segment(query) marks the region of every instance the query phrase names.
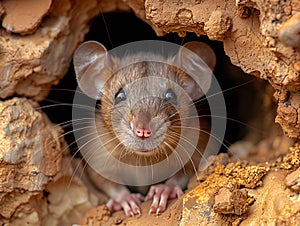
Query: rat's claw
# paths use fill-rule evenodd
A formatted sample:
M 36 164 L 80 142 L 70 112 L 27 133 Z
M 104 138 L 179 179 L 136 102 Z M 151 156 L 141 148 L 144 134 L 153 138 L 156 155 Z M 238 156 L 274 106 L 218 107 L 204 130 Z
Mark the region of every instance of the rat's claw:
M 139 214 L 140 215 L 141 214 L 139 206 L 136 204 L 140 204 L 137 200 L 135 203 L 135 200 L 130 200 L 129 203 L 131 209 L 134 215 Z
M 138 214 L 139 210 L 139 208 L 138 207 L 133 209 L 131 205 L 127 202 L 124 202 L 120 205 L 122 205 L 124 212 L 127 217 L 132 217 L 136 214 Z
M 132 217 L 136 215 L 141 215 L 141 212 L 139 206 L 144 199 L 144 197 L 140 194 L 129 194 L 125 196 L 119 201 L 117 201 L 113 199 L 109 200 L 107 204 L 106 205 L 110 210 L 114 210 L 117 211 L 123 209 L 126 216 L 128 217 Z
M 134 216 L 134 214 L 128 202 L 126 201 L 122 201 L 121 204 L 122 207 L 126 216 L 129 217 Z
M 146 201 L 153 198 L 155 193 L 155 186 L 151 186 L 147 195 L 145 199 L 145 201 Z
M 152 185 L 147 196 L 146 195 L 146 199 L 153 199 L 152 203 L 150 207 L 149 214 L 155 213 L 158 214 L 165 211 L 167 204 L 167 200 L 170 199 L 174 198 L 179 197 L 183 194 L 182 189 L 178 186 L 172 187 L 166 184 L 160 184 L 156 185 Z
M 157 207 L 151 206 L 149 210 L 149 213 L 148 214 L 150 215 L 154 213 L 157 213 L 158 209 Z
M 164 190 L 161 194 L 159 205 L 157 211 L 156 211 L 157 213 L 162 212 L 166 209 L 167 204 L 167 200 L 168 200 L 172 192 L 171 189 L 166 189 L 168 190 Z
M 173 192 L 175 196 L 174 198 L 177 198 L 175 197 L 179 198 L 184 194 L 182 190 L 179 186 L 175 186 Z
M 126 216 L 129 217 L 134 217 L 134 213 L 132 211 L 128 211 L 130 212 L 127 212 Z
M 115 200 L 114 199 L 110 199 L 107 203 L 106 205 L 110 211 L 114 210 L 115 211 L 121 210 L 122 208 L 121 204 Z
M 156 211 L 156 215 L 157 215 L 161 214 L 159 213 L 164 211 L 161 211 L 161 209 L 162 208 L 158 207 Z

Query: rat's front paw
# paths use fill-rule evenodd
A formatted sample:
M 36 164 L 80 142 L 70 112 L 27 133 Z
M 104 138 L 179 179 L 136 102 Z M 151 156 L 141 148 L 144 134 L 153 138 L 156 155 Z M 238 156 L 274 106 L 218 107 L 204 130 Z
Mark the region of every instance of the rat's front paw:
M 183 193 L 182 189 L 178 186 L 172 186 L 165 184 L 152 185 L 146 197 L 147 201 L 149 199 L 153 199 L 152 204 L 149 211 L 149 214 L 154 213 L 158 214 L 165 211 L 167 204 L 167 200 L 169 199 L 173 199 L 177 197 L 179 198 Z
M 144 198 L 141 194 L 135 193 L 137 194 L 129 194 L 123 197 L 122 198 L 120 201 L 118 201 L 114 199 L 110 199 L 106 205 L 110 210 L 118 211 L 123 209 L 126 216 L 131 217 L 135 215 L 140 215 L 141 213 L 139 206 L 144 200 Z

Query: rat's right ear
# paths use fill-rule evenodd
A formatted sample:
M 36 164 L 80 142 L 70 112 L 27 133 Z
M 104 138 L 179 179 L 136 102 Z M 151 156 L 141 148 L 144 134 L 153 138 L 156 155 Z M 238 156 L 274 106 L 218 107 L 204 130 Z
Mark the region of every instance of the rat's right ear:
M 216 57 L 214 52 L 207 44 L 197 41 L 193 41 L 187 43 L 179 49 L 179 51 L 174 60 L 175 66 L 178 66 L 183 69 L 186 73 L 190 75 L 195 75 L 192 77 L 187 76 L 183 78 L 184 83 L 184 87 L 187 92 L 194 101 L 204 96 L 208 91 L 211 85 L 212 79 L 212 72 L 216 64 Z
M 80 45 L 75 52 L 73 57 L 73 61 L 77 80 L 79 86 L 82 91 L 88 96 L 94 99 L 100 99 L 103 93 L 103 87 L 108 77 L 106 73 L 104 73 L 105 69 L 112 66 L 112 60 L 105 47 L 101 44 L 95 41 L 87 41 Z

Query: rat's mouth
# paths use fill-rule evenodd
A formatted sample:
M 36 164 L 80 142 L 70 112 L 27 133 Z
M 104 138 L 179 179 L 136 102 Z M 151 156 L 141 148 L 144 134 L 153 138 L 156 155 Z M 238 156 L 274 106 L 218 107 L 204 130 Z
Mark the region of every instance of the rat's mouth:
M 136 147 L 135 150 L 139 152 L 150 152 L 154 149 L 156 149 L 159 145 L 160 147 L 160 142 L 156 142 L 152 139 L 146 138 L 135 138 L 135 142 L 134 146 Z
M 138 152 L 145 153 L 149 153 L 153 151 L 153 149 L 151 150 L 147 150 L 149 149 L 140 148 L 142 149 L 137 150 Z
M 135 135 L 132 134 L 130 137 L 131 138 L 127 137 L 126 142 L 126 146 L 131 149 L 135 152 L 140 153 L 152 153 L 159 149 L 163 146 L 163 142 L 165 138 L 165 135 L 163 134 L 159 135 L 161 136 L 145 137 L 139 137 Z

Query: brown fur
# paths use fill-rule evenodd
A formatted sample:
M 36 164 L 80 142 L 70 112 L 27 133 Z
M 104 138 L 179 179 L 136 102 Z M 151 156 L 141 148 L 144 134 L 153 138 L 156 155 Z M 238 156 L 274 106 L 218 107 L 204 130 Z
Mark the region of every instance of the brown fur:
M 175 151 L 177 158 L 174 165 L 179 164 L 182 169 L 176 173 L 175 177 L 181 178 L 184 173 L 186 178 L 178 179 L 180 187 L 184 188 L 189 178 L 196 173 L 202 154 L 206 147 L 209 137 L 209 123 L 204 118 L 198 117 L 200 126 L 190 130 L 199 130 L 197 146 L 190 145 L 188 151 L 181 146 L 180 139 L 186 140 L 195 139 L 188 134 L 183 133 L 185 127 L 192 127 L 190 120 L 192 106 L 190 97 L 198 98 L 203 95 L 193 79 L 183 71 L 171 65 L 174 60 L 182 61 L 185 67 L 189 67 L 188 59 L 193 56 L 184 51 L 175 58 L 168 59 L 169 64 L 142 61 L 138 63 L 128 64 L 129 62 L 140 59 L 142 55 L 127 56 L 121 59 L 117 58 L 106 60 L 102 55 L 107 53 L 103 46 L 99 47 L 93 43 L 88 43 L 86 49 L 99 48 L 97 55 L 100 64 L 104 60 L 105 67 L 99 70 L 100 80 L 106 80 L 100 88 L 102 95 L 99 105 L 100 111 L 95 113 L 95 121 L 91 122 L 96 124 L 95 131 L 89 128 L 87 132 L 93 134 L 87 139 L 86 149 L 91 152 L 90 159 L 99 152 L 107 152 L 104 158 L 115 158 L 121 162 L 134 166 L 149 166 L 167 159 Z M 85 60 L 83 56 L 85 46 L 79 51 L 77 59 L 75 54 L 75 67 L 80 86 L 88 95 L 90 86 L 94 84 L 95 80 L 90 80 L 89 75 L 93 79 L 97 77 L 97 67 L 92 65 L 97 65 L 96 61 L 91 62 L 87 57 L 86 62 L 79 63 Z M 121 185 L 104 179 L 90 168 L 88 168 L 95 184 L 111 197 L 117 196 L 120 191 L 124 191 Z M 154 134 L 145 140 L 139 140 L 131 131 L 130 123 L 135 123 L 135 119 L 149 122 Z M 164 95 L 169 88 L 177 95 L 176 104 L 164 101 Z M 114 103 L 116 95 L 122 88 L 126 91 L 127 99 L 117 104 Z M 188 160 L 185 164 L 180 161 L 188 156 Z M 94 97 L 96 92 L 92 91 L 89 96 Z M 205 80 L 205 75 L 199 75 Z M 114 173 L 113 166 L 109 166 Z
M 157 163 L 166 159 L 177 145 L 181 131 L 180 126 L 183 122 L 180 119 L 179 114 L 183 117 L 189 117 L 188 99 L 180 113 L 170 104 L 166 104 L 162 107 L 161 100 L 153 99 L 156 103 L 147 110 L 152 114 L 152 118 L 155 112 L 161 120 L 168 117 L 168 115 L 173 115 L 170 120 L 170 124 L 166 133 L 167 135 L 158 147 L 146 152 L 132 149 L 127 147 L 123 142 L 121 145 L 119 140 L 113 129 L 113 119 L 117 123 L 120 117 L 122 117 L 124 113 L 129 122 L 133 117 L 130 110 L 126 112 L 122 110 L 120 115 L 113 115 L 112 110 L 114 108 L 113 101 L 115 95 L 120 89 L 128 84 L 132 83 L 141 78 L 149 76 L 147 73 L 154 74 L 158 74 L 178 83 L 184 87 L 186 79 L 188 79 L 188 75 L 181 70 L 171 66 L 162 65 L 161 63 L 147 62 L 139 63 L 117 72 L 108 81 L 104 89 L 104 95 L 101 100 L 101 112 L 96 116 L 96 120 L 98 131 L 104 130 L 111 130 L 110 134 L 99 139 L 103 143 L 105 143 L 106 150 L 113 150 L 112 156 L 121 161 L 130 165 L 143 166 Z M 199 142 L 197 147 L 198 151 L 196 151 L 190 163 L 186 164 L 185 171 L 193 174 L 195 170 L 193 165 L 198 165 L 201 158 L 201 152 L 204 151 L 206 145 L 209 137 L 209 130 L 208 123 L 202 120 L 201 124 L 203 132 L 199 132 Z M 140 87 L 139 91 L 146 89 L 146 87 Z M 144 108 L 147 103 L 143 102 L 141 104 Z M 172 125 L 178 126 L 172 129 Z M 164 142 L 169 143 L 168 147 Z M 133 71 L 138 72 L 140 73 L 133 73 Z M 129 128 L 122 128 L 125 130 Z M 112 140 L 111 143 L 107 141 Z M 156 69 L 151 72 L 151 70 Z

